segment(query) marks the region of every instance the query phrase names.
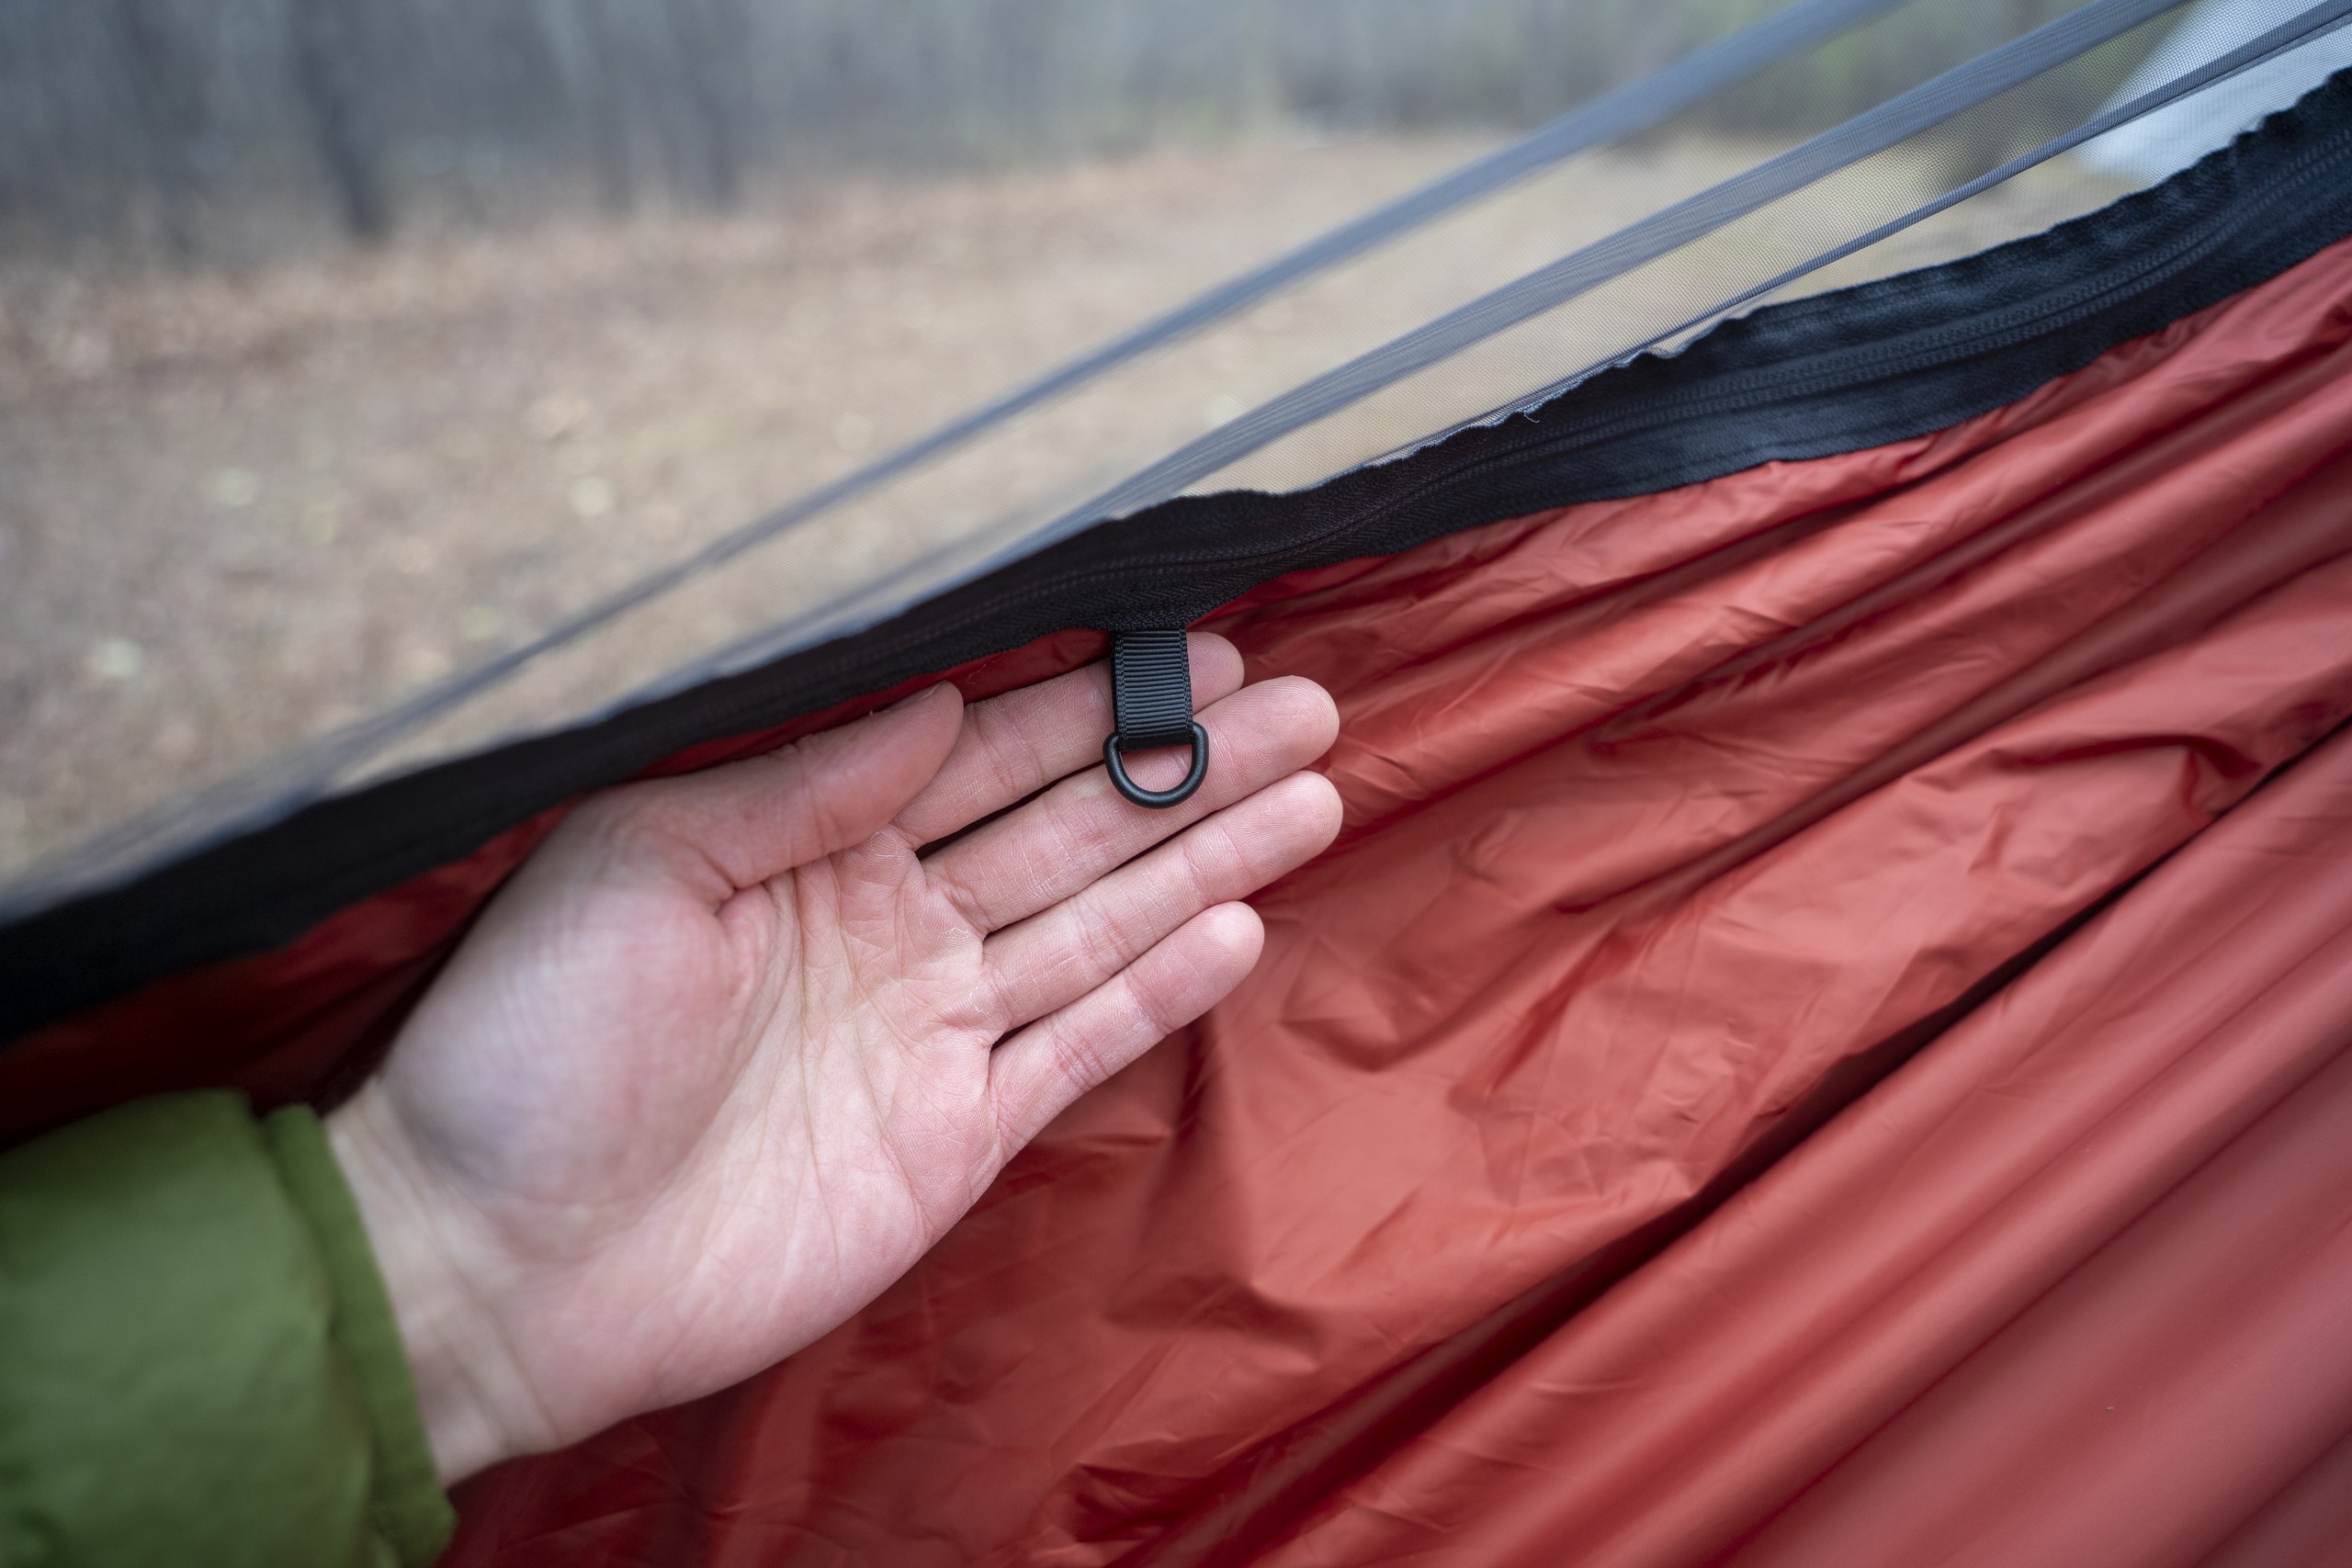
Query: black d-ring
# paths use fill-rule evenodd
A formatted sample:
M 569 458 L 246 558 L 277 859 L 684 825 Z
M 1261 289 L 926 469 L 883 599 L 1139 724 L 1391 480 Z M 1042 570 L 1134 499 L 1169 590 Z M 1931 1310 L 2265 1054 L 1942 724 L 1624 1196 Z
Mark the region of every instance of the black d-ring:
M 1114 732 L 1104 743 L 1104 761 L 1113 783 L 1123 797 L 1142 807 L 1162 809 L 1179 805 L 1195 794 L 1204 777 L 1209 757 L 1209 739 L 1203 725 L 1195 719 L 1190 724 L 1192 753 L 1191 763 L 1184 779 L 1169 790 L 1148 790 L 1134 782 L 1125 769 L 1118 737 Z

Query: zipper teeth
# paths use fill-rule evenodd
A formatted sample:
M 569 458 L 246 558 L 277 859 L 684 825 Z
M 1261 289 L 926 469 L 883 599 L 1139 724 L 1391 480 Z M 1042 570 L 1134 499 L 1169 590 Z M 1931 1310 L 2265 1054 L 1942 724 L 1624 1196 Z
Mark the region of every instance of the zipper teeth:
M 618 774 L 698 739 L 782 723 L 891 677 L 887 667 L 914 661 L 909 674 L 960 656 L 953 644 L 978 626 L 1015 620 L 1077 589 L 1110 581 L 1161 582 L 1188 570 L 1262 563 L 1261 581 L 1329 557 L 1332 544 L 1469 477 L 1543 464 L 1639 423 L 1751 411 L 1829 388 L 1961 363 L 2064 329 L 2132 289 L 2154 288 L 2265 218 L 2294 206 L 2298 195 L 2352 159 L 2352 128 L 2342 124 L 2318 130 L 2318 143 L 2242 163 L 2234 170 L 2239 209 L 2187 215 L 2198 228 L 2177 238 L 2165 232 L 2165 203 L 2153 200 L 2134 231 L 2109 243 L 2109 257 L 2091 275 L 2027 302 L 1997 306 L 1883 341 L 1723 373 L 1710 385 L 1628 398 L 1566 432 L 1531 426 L 1524 439 L 1503 450 L 1453 459 L 1408 485 L 1367 502 L 1336 523 L 1269 545 L 1156 550 L 1088 568 L 1067 569 L 1006 585 L 978 604 L 944 615 L 911 605 L 901 631 L 829 654 L 823 642 L 782 657 L 802 665 L 798 698 L 780 693 L 765 671 L 745 671 L 745 690 L 727 699 L 683 703 L 673 717 L 657 713 L 671 698 L 575 732 L 571 792 Z M 347 897 L 367 893 L 415 860 L 404 846 L 324 869 Z M 441 820 L 435 838 L 477 840 L 520 820 L 543 801 L 518 811 L 508 807 Z M 6 923 L 9 935 L 88 902 L 74 898 Z M 2345 235 L 2342 225 L 2294 255 L 2292 265 Z M 2136 237 L 2153 233 L 2155 243 L 2127 250 Z M 1430 538 L 1476 525 L 1438 526 Z M 2287 249 L 2301 244 L 2290 221 Z M 497 748 L 451 764 L 496 755 Z
M 829 660 L 841 673 L 910 655 L 1079 587 L 1143 575 L 1163 580 L 1189 570 L 1264 562 L 1270 578 L 1316 558 L 1318 548 L 1463 480 L 1483 473 L 1540 464 L 1632 425 L 1710 413 L 1740 413 L 1828 388 L 1935 368 L 2000 351 L 2068 327 L 2118 298 L 2194 264 L 2219 248 L 2245 222 L 2216 212 L 2193 232 L 2157 246 L 2151 256 L 2125 258 L 2061 289 L 2047 310 L 2009 304 L 1907 334 L 1901 344 L 1871 344 L 1805 356 L 1804 371 L 1770 365 L 1728 373 L 1729 386 L 1679 389 L 1629 401 L 1610 416 L 1559 434 L 1537 429 L 1510 449 L 1455 460 L 1394 493 L 1380 497 L 1328 527 L 1267 546 L 1178 550 L 1052 573 L 1020 584 L 1006 597 L 910 628 L 882 645 Z M 2340 134 L 2334 144 L 2313 148 L 2266 175 L 2271 188 L 2258 209 L 2273 213 L 2312 183 L 2352 160 L 2352 149 Z M 774 713 L 774 697 L 749 693 L 700 709 L 674 728 L 707 735 L 748 723 L 777 724 L 836 700 L 821 696 L 780 717 Z M 1976 323 L 2003 317 L 2010 321 L 1987 331 Z M 615 749 L 632 753 L 645 749 L 620 739 Z M 822 643 L 801 652 L 821 654 Z
M 820 643 L 781 657 L 801 668 L 783 679 L 802 694 L 779 690 L 775 666 L 744 673 L 742 691 L 721 700 L 664 699 L 573 732 L 566 746 L 571 763 L 541 784 L 484 811 L 444 812 L 426 823 L 403 810 L 407 827 L 376 852 L 326 860 L 305 875 L 334 887 L 335 906 L 369 893 L 416 866 L 419 841 L 438 843 L 435 859 L 479 842 L 560 797 L 628 772 L 695 740 L 783 723 L 891 678 L 890 666 L 912 664 L 907 674 L 963 656 L 955 645 L 978 627 L 1018 622 L 1076 590 L 1111 581 L 1160 585 L 1188 570 L 1261 565 L 1256 582 L 1330 557 L 1332 545 L 1473 476 L 1547 464 L 1634 425 L 1753 411 L 1830 389 L 1960 364 L 2061 332 L 2135 291 L 2152 290 L 2262 223 L 2270 232 L 2249 243 L 2254 262 L 2284 248 L 2296 263 L 2345 236 L 2345 223 L 2304 245 L 2316 225 L 2293 222 L 2298 196 L 2352 160 L 2352 124 L 2318 127 L 2303 147 L 2266 145 L 2258 156 L 2236 161 L 2219 194 L 2199 193 L 2208 210 L 2180 215 L 2196 227 L 2185 236 L 2167 232 L 2168 203 L 2154 196 L 2126 233 L 2080 242 L 2097 264 L 2092 274 L 2032 297 L 1877 341 L 1721 373 L 1699 386 L 1623 398 L 1565 432 L 1532 426 L 1508 448 L 1454 459 L 1356 508 L 1338 521 L 1268 545 L 1146 550 L 1096 566 L 1059 570 L 1000 586 L 981 603 L 944 615 L 916 604 L 894 618 L 910 624 L 848 649 Z M 0 926 L 11 947 L 58 919 L 119 898 L 119 888 L 30 911 Z M 131 874 L 127 888 L 276 829 L 201 845 Z M 2260 280 L 2256 276 L 2165 318 L 2170 321 Z M 446 765 L 481 764 L 507 749 L 496 746 Z M 2345 204 L 2323 198 L 2300 204 L 2324 213 Z M 1830 450 L 1852 450 L 1902 437 L 1898 433 Z M 1428 538 L 1476 525 L 1437 525 Z M 72 952 L 89 953 L 87 931 Z
M 1311 559 L 1333 542 L 1477 474 L 1543 463 L 1638 424 L 1746 412 L 1838 386 L 1932 369 L 1988 355 L 2061 330 L 2113 300 L 2202 259 L 2245 228 L 2244 215 L 2216 213 L 2192 233 L 2158 245 L 2151 256 L 2125 258 L 2064 288 L 2046 309 L 2005 304 L 1909 334 L 1903 344 L 1870 344 L 1808 355 L 1802 370 L 1770 365 L 1729 373 L 1730 386 L 1679 389 L 1630 401 L 1609 416 L 1559 434 L 1537 430 L 1509 450 L 1457 459 L 1394 493 L 1382 496 L 1326 527 L 1265 546 L 1171 550 L 1044 575 L 1018 585 L 1003 598 L 944 618 L 933 616 L 878 647 L 867 646 L 851 662 L 861 666 L 906 655 L 1071 591 L 1111 581 L 1163 580 L 1200 568 L 1265 564 L 1270 578 Z M 2352 160 L 2352 148 L 2337 142 L 2311 150 L 2266 176 L 2271 186 L 2261 209 L 2273 212 L 2318 177 Z M 745 721 L 788 722 L 770 717 L 774 698 L 749 693 L 698 713 L 693 728 Z M 2007 316 L 2012 321 L 1986 331 L 1977 323 Z
M 1917 342 L 1900 346 L 1863 345 L 1815 357 L 1813 369 L 1787 375 L 1769 367 L 1747 374 L 1764 385 L 1712 389 L 1690 389 L 1629 405 L 1616 420 L 1578 426 L 1572 434 L 1537 436 L 1511 450 L 1458 461 L 1322 530 L 1265 547 L 1178 552 L 1152 558 L 1144 570 L 1159 571 L 1280 558 L 1309 549 L 1480 471 L 1545 460 L 1565 447 L 1582 446 L 1628 424 L 1707 412 L 1745 412 L 1831 388 L 1937 368 L 1986 355 L 2054 333 L 2147 287 L 2149 280 L 2184 270 L 2221 248 L 2235 225 L 2211 222 L 2140 263 L 2101 272 L 2060 290 L 2061 299 L 2043 310 L 2005 306 L 1916 333 Z M 2278 196 L 2288 197 L 2318 175 L 2352 159 L 2344 149 L 2325 149 L 2279 175 Z M 1040 579 L 1038 591 L 1053 590 L 1136 570 L 1132 561 Z M 1985 331 L 1975 323 L 2003 315 L 2023 318 Z
M 1162 579 L 1203 567 L 1231 567 L 1263 561 L 1279 576 L 1286 560 L 1314 558 L 1319 547 L 1470 477 L 1494 470 L 1540 464 L 1631 425 L 1705 414 L 1744 412 L 1838 386 L 1943 367 L 2051 334 L 2211 254 L 2228 240 L 2232 225 L 2214 220 L 2137 264 L 2129 262 L 2061 289 L 2059 301 L 2042 310 L 2003 307 L 1915 333 L 1917 341 L 1898 347 L 1872 344 L 1811 357 L 1812 368 L 1794 374 L 1765 367 L 1733 377 L 1750 385 L 1682 390 L 1631 403 L 1615 416 L 1561 434 L 1544 432 L 1509 450 L 1455 461 L 1393 494 L 1385 495 L 1325 528 L 1262 547 L 1176 550 L 1043 576 L 1018 587 L 1012 602 L 978 607 L 928 625 L 864 656 L 906 652 L 1078 587 L 1144 575 Z M 2352 152 L 2337 148 L 2318 150 L 2278 175 L 2278 193 L 2286 197 L 2352 158 Z M 721 709 L 729 715 L 760 711 L 761 704 L 750 698 Z M 1986 316 L 2024 317 L 1987 331 L 1977 326 Z
M 1268 578 L 1319 558 L 1331 543 L 1470 477 L 1544 462 L 1643 423 L 1677 422 L 1708 414 L 1736 415 L 1836 388 L 1931 370 L 1982 357 L 2058 332 L 2199 263 L 2246 229 L 2246 213 L 2214 211 L 2187 235 L 2164 236 L 2153 249 L 2127 254 L 2059 289 L 1902 334 L 1901 341 L 1823 351 L 1796 361 L 1728 372 L 1723 385 L 1679 389 L 1632 400 L 1566 433 L 1536 430 L 1509 450 L 1458 459 L 1326 527 L 1265 546 L 1165 550 L 1088 568 L 1062 570 L 1020 584 L 1002 599 L 909 629 L 882 646 L 861 649 L 856 664 L 903 656 L 1070 591 L 1112 581 L 1164 580 L 1193 570 L 1264 564 Z M 2352 160 L 2342 132 L 2332 142 L 2307 149 L 2258 175 L 2268 186 L 2257 209 L 2274 213 L 2313 183 Z M 725 724 L 768 712 L 768 702 L 749 694 L 707 711 L 702 722 Z M 2162 211 L 2152 211 L 2143 229 L 2160 223 Z

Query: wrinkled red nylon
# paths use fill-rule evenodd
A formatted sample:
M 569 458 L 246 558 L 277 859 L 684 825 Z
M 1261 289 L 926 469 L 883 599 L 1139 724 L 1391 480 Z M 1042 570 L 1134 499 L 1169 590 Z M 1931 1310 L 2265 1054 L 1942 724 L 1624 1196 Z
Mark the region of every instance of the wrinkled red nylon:
M 1349 806 L 1340 843 L 1262 897 L 1267 955 L 1240 992 L 1060 1119 L 911 1275 L 830 1337 L 739 1388 L 471 1483 L 451 1563 L 2254 1562 L 2343 1537 L 2352 1427 L 2343 1225 L 2352 998 L 2340 979 L 2352 762 L 2329 737 L 2352 713 L 2352 246 L 2342 246 L 1995 412 L 1932 437 L 1470 530 L 1403 555 L 1284 578 L 1212 617 L 1259 674 L 1310 674 L 1340 700 L 1342 739 L 1325 764 Z M 364 1052 L 538 827 L 334 920 L 283 953 L 183 978 L 61 1028 L 0 1067 L 0 1102 L 28 1123 L 174 1074 L 309 1093 Z M 1095 646 L 1072 637 L 962 674 L 977 692 L 1069 666 Z
M 1856 1178 L 1760 1229 L 1746 1197 L 1583 1313 L 1544 1304 L 1546 1287 L 1686 1205 L 1844 1066 L 1919 1033 L 2226 813 L 2352 714 L 2352 254 L 2339 251 L 1944 435 L 1476 530 L 1398 557 L 1287 579 L 1214 618 L 1261 673 L 1309 673 L 1340 698 L 1343 737 L 1327 765 L 1350 806 L 1341 845 L 1262 897 L 1268 955 L 1238 996 L 1065 1117 L 914 1273 L 839 1333 L 743 1387 L 470 1488 L 458 1562 L 1175 1563 L 1244 1560 L 1269 1535 L 1275 1562 L 1702 1562 L 1786 1509 L 1786 1561 L 1935 1562 L 1957 1527 L 1892 1532 L 1917 1502 L 1854 1468 L 1836 1551 L 1815 1553 L 1792 1498 L 1832 1495 L 1830 1468 L 1919 1391 L 1833 1363 L 1785 1365 L 1772 1325 L 1718 1298 L 1695 1310 L 1718 1354 L 1685 1361 L 1623 1302 L 1672 1302 L 1683 1259 L 1740 1242 L 1768 1265 L 1831 1240 L 1916 1241 L 1945 1189 L 1931 1181 L 1901 1211 L 1885 1179 Z M 1982 1301 L 1948 1323 L 1887 1317 L 1883 1335 L 1919 1386 L 2058 1277 L 1995 1216 L 1965 1264 Z M 2162 1431 L 2101 1472 L 2112 1495 L 2194 1487 L 2199 1450 L 2236 1438 L 2141 1413 Z M 2063 1440 L 1993 1416 L 1963 1428 L 1978 1466 L 2037 1475 Z M 2226 1371 L 2267 1319 L 2204 1310 L 2179 1259 L 2155 1269 Z M 2260 978 L 2190 947 L 2146 956 L 2196 998 Z M 1546 1359 L 1630 1311 L 1627 1349 L 1551 1392 Z M 1933 1047 L 1932 1060 L 2024 1040 L 2009 991 Z M 2334 1197 L 2324 1164 L 2246 1178 L 2305 1224 Z M 2297 1415 L 2251 1469 L 2283 1488 L 2333 1416 Z M 1954 1179 L 1996 1181 L 2005 1116 L 2033 1109 L 1991 1095 L 1989 1133 L 1954 1156 Z M 1708 1473 L 1663 1439 L 1619 1467 L 1616 1423 L 1713 1436 Z M 2101 1179 L 2153 1198 L 2165 1152 L 2116 1142 Z M 1786 1374 L 1725 1425 L 1726 1377 Z M 2241 1484 L 2199 1505 L 2249 1529 L 2261 1504 Z M 2044 1486 L 2003 1541 L 2030 1538 L 2069 1490 Z M 2181 1138 L 2220 1138 L 2226 1112 L 2192 1096 Z M 1953 1506 L 2001 1514 L 2013 1486 L 1995 1479 Z M 1517 1363 L 1479 1353 L 1530 1328 L 1543 1343 Z M 2088 938 L 2064 942 L 2030 973 L 2067 975 Z M 2127 1009 L 2097 1040 L 2147 1053 Z M 1481 1420 L 1504 1436 L 1464 1457 L 1453 1431 Z M 1929 1489 L 1955 1467 L 1928 1454 L 1905 1473 Z M 2086 1114 L 2088 1089 L 2064 1077 L 2046 1092 Z M 1797 1269 L 1788 1310 L 1802 1325 L 1815 1300 Z M 2103 1502 L 2067 1540 L 2079 1551 L 2111 1509 Z M 2270 906 L 2237 886 L 2241 924 Z M 2283 941 L 2247 925 L 2245 954 Z
M 2171 1564 L 2324 1562 L 2352 1551 L 2352 1489 L 2300 1483 L 2313 1466 L 2340 1478 L 2352 1432 L 2352 736 L 2341 737 L 2199 838 L 2109 910 L 1640 1272 L 1319 1512 L 1271 1563 L 1803 1563 Z M 2244 1557 L 2284 1530 L 2329 1551 Z

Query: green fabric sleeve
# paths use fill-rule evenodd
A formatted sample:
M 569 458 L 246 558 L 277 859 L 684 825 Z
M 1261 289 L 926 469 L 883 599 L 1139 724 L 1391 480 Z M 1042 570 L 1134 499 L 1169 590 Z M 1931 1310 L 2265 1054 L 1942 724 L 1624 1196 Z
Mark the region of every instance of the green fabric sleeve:
M 88 1568 L 183 1562 L 275 1568 L 423 1568 L 446 1542 L 454 1518 L 437 1489 L 390 1311 L 352 1201 L 312 1116 L 280 1113 L 264 1129 L 235 1094 L 215 1090 L 135 1101 L 0 1154 L 0 1564 Z
M 393 1550 L 402 1568 L 423 1568 L 439 1555 L 454 1530 L 455 1512 L 441 1488 L 393 1312 L 358 1210 L 314 1111 L 298 1104 L 271 1112 L 263 1124 L 282 1180 L 311 1231 L 332 1281 L 336 1308 L 329 1328 L 332 1340 L 357 1382 L 370 1428 L 373 1461 L 369 1513 L 374 1528 Z

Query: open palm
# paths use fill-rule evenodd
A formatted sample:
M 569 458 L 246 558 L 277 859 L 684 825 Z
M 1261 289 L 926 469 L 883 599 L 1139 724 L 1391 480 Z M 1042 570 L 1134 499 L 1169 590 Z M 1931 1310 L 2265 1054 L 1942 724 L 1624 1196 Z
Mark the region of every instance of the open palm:
M 576 810 L 499 896 L 402 1032 L 382 1073 L 330 1122 L 389 1281 L 444 1476 L 581 1437 L 622 1417 L 728 1385 L 818 1337 L 896 1280 L 979 1195 L 1002 1165 L 1069 1102 L 1226 995 L 1255 962 L 1262 931 L 1240 897 L 1321 850 L 1340 825 L 1336 792 L 1304 767 L 1329 745 L 1337 722 L 1328 697 L 1306 681 L 1277 680 L 1238 692 L 1239 658 L 1218 638 L 1193 638 L 1193 668 L 1216 759 L 1200 795 L 1175 811 L 1143 812 L 1117 797 L 1093 759 L 1111 719 L 1101 666 L 965 708 L 947 686 L 766 758 L 607 793 Z

